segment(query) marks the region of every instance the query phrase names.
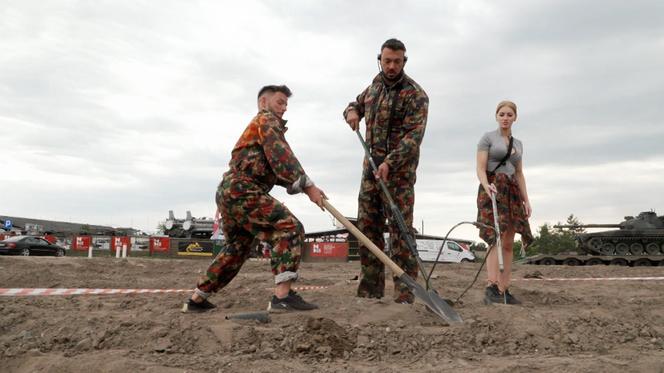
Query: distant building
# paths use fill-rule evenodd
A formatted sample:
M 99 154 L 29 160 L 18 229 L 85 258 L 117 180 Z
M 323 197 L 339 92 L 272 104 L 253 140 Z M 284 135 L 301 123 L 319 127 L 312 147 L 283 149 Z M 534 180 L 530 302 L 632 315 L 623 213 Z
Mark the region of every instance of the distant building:
M 141 230 L 129 227 L 116 227 L 115 229 L 116 235 L 129 236 L 133 236 L 144 235 L 144 234 Z
M 12 221 L 13 230 L 24 234 L 39 235 L 49 234 L 57 236 L 61 236 L 76 235 L 84 233 L 92 235 L 116 235 L 116 228 L 108 226 L 86 224 L 65 222 L 30 218 L 17 217 L 0 215 L 0 223 L 3 227 L 6 220 Z
M 340 223 L 335 220 L 334 226 L 336 227 L 335 229 L 305 233 L 305 242 L 348 242 L 349 246 L 349 259 L 354 260 L 359 258 L 359 241 Z M 443 240 L 445 237 L 421 234 L 414 228 L 411 229 L 415 232 L 415 239 L 428 239 Z M 467 247 L 475 242 L 474 241 L 465 239 L 455 238 L 449 237 L 447 240 L 454 241 Z M 345 217 L 355 226 L 357 226 L 357 219 L 355 218 Z M 388 227 L 386 226 L 385 234 L 388 234 Z M 388 241 L 386 245 L 390 245 Z

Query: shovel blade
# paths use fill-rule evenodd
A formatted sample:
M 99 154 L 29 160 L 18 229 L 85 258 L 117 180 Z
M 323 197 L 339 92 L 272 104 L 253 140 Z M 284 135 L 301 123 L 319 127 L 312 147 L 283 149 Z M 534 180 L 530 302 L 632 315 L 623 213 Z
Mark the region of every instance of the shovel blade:
M 461 316 L 443 299 L 433 290 L 427 290 L 406 274 L 404 273 L 398 278 L 409 287 L 415 296 L 425 303 L 429 310 L 443 319 L 449 324 L 458 323 L 463 322 Z

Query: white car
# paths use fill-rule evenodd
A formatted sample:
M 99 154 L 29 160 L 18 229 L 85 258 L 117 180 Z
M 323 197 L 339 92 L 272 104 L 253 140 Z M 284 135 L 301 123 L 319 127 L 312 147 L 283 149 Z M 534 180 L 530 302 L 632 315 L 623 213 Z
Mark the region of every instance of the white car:
M 439 257 L 437 262 L 450 262 L 454 263 L 473 262 L 475 261 L 475 256 L 469 249 L 453 241 L 448 240 Z M 435 262 L 442 244 L 444 240 L 422 239 L 417 239 L 417 248 L 421 259 L 425 262 Z

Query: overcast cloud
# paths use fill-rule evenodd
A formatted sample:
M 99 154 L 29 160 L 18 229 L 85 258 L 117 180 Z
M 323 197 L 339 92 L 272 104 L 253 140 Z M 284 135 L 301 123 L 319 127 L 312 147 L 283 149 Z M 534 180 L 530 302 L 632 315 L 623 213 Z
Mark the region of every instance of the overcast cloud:
M 295 92 L 289 103 L 287 138 L 307 172 L 346 216 L 356 216 L 362 149 L 340 116 L 344 106 L 368 85 L 377 71 L 375 56 L 383 41 L 394 36 L 404 41 L 408 49 L 407 73 L 422 85 L 430 96 L 430 109 L 416 186 L 415 227 L 425 226 L 425 233 L 442 235 L 458 221 L 475 219 L 477 182 L 475 167 L 476 144 L 484 132 L 497 128 L 492 114 L 498 101 L 511 98 L 520 108 L 513 134 L 524 142 L 524 168 L 534 212 L 531 226 L 562 221 L 572 212 L 585 222 L 616 222 L 624 216 L 652 209 L 664 215 L 664 4 L 660 1 L 303 1 L 0 1 L 0 126 L 3 158 L 0 187 L 0 214 L 137 228 L 152 232 L 172 209 L 180 218 L 190 209 L 194 216 L 214 216 L 213 194 L 237 138 L 256 111 L 255 94 L 263 84 L 286 83 Z M 275 188 L 274 195 L 285 202 L 311 232 L 331 228 L 332 219 L 309 202 L 304 195 L 291 196 Z M 453 236 L 477 239 L 475 228 L 460 228 Z

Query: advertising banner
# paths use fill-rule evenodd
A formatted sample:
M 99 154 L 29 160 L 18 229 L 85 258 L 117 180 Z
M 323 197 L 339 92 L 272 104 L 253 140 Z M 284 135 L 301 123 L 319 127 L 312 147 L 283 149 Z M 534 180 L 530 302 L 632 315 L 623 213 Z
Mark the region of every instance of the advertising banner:
M 51 234 L 45 234 L 43 238 L 48 241 L 48 242 L 52 244 L 56 244 L 57 242 L 57 237 Z
M 151 254 L 155 252 L 168 252 L 170 247 L 170 241 L 169 237 L 150 237 L 149 245 L 149 249 Z
M 183 256 L 213 256 L 214 243 L 210 240 L 182 240 L 177 243 L 178 255 Z
M 348 257 L 348 250 L 349 246 L 347 242 L 308 242 L 306 246 L 305 254 L 303 259 L 306 261 L 346 261 Z
M 116 237 L 111 237 L 110 246 L 111 252 L 115 253 L 116 250 L 122 250 L 123 246 L 127 246 L 127 252 L 130 252 L 131 246 L 131 242 L 130 237 L 126 236 L 114 236 Z
M 71 248 L 74 250 L 81 251 L 86 251 L 90 248 L 91 242 L 91 236 L 75 236 L 72 242 Z

